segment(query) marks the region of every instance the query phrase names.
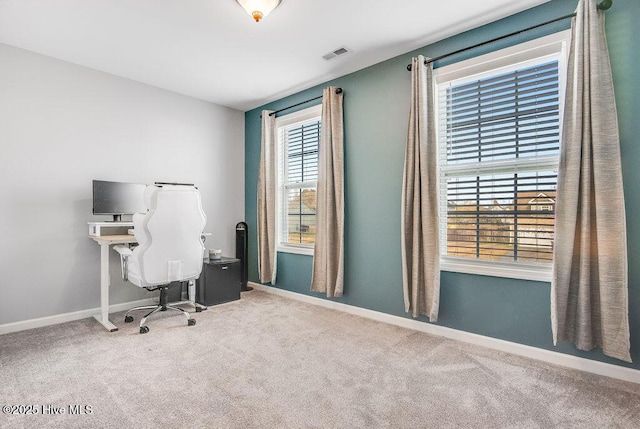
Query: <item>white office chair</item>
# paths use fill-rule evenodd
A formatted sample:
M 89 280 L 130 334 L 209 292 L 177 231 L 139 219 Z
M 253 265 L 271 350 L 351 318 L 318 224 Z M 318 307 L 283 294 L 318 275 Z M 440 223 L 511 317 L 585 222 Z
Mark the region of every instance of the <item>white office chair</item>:
M 132 249 L 124 245 L 113 246 L 121 257 L 123 279 L 151 291 L 160 290 L 160 303 L 156 306 L 146 306 L 133 308 L 126 313 L 125 322 L 130 323 L 134 319 L 128 313 L 138 310 L 152 310 L 140 320 L 140 333 L 147 333 L 149 329 L 145 324 L 148 317 L 159 311 L 173 310 L 178 311 L 186 316 L 189 326 L 195 325 L 196 321 L 184 309 L 167 304 L 167 289 L 171 282 L 188 282 L 191 288 L 195 279 L 199 277 L 202 269 L 204 245 L 201 236 L 206 223 L 206 217 L 202 209 L 200 193 L 194 186 L 184 185 L 153 185 L 146 188 L 144 196 L 148 212 L 144 214 L 133 214 L 134 232 L 138 245 Z

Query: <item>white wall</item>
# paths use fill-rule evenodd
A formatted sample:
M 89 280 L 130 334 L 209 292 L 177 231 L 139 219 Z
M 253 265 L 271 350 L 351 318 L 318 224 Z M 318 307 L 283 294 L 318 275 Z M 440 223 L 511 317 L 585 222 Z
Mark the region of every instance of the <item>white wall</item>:
M 199 187 L 208 221 L 205 230 L 213 234 L 205 244 L 208 248 L 222 248 L 225 255 L 235 255 L 235 223 L 244 220 L 244 116 L 241 112 L 23 50 L 0 44 L 0 324 L 99 307 L 99 246 L 88 238 L 87 221 L 109 219 L 92 215 L 91 179 L 144 183 L 167 181 L 195 183 Z M 149 293 L 119 280 L 119 269 L 114 252 L 111 267 L 112 286 L 110 293 L 111 304 L 151 297 Z

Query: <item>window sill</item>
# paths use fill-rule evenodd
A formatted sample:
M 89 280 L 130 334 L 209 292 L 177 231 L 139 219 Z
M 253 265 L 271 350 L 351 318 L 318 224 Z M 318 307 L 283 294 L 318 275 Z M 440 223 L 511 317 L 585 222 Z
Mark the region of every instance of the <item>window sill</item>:
M 517 279 L 547 282 L 551 282 L 552 276 L 552 268 L 551 264 L 520 263 L 516 263 L 493 261 L 478 261 L 466 260 L 459 258 L 442 258 L 440 262 L 440 269 L 442 271 L 472 274 Z
M 310 256 L 314 256 L 314 248 L 306 246 L 285 245 L 281 245 L 277 247 L 277 252 L 297 254 Z

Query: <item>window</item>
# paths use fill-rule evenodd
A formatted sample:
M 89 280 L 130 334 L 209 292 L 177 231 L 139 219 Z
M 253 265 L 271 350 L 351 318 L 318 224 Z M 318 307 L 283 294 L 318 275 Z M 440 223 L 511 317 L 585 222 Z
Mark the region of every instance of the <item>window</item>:
M 437 70 L 435 88 L 437 110 L 441 200 L 440 204 L 441 266 L 445 270 L 541 280 L 550 280 L 553 244 L 557 174 L 559 157 L 566 34 L 563 32 Z
M 307 109 L 277 118 L 276 123 L 278 138 L 278 241 L 278 250 L 287 252 L 313 255 L 316 230 L 316 192 L 318 169 L 318 156 L 321 122 L 321 104 Z

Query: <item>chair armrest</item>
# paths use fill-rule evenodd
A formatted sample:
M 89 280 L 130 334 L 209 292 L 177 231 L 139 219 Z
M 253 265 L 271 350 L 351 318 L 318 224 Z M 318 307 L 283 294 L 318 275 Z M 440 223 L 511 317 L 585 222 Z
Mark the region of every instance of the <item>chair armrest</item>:
M 129 247 L 125 245 L 119 244 L 112 247 L 120 255 L 121 263 L 121 273 L 123 281 L 128 281 L 128 258 L 132 255 L 133 251 Z
M 114 247 L 112 248 L 122 256 L 120 257 L 126 257 L 130 256 L 133 252 L 132 249 L 125 245 L 120 244 L 112 246 Z

